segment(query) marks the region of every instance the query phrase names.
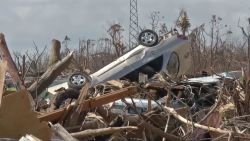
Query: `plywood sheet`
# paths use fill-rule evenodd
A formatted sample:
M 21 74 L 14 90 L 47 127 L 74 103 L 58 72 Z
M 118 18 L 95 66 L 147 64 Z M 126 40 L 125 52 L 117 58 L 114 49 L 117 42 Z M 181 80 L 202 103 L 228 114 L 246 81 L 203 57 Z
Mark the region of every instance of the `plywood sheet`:
M 2 101 L 2 105 L 0 108 L 0 138 L 14 138 L 18 139 L 23 136 L 27 134 L 31 134 L 45 141 L 50 139 L 51 135 L 51 130 L 48 126 L 46 121 L 41 123 L 37 117 L 37 115 L 31 108 L 30 103 L 26 89 L 3 97 Z

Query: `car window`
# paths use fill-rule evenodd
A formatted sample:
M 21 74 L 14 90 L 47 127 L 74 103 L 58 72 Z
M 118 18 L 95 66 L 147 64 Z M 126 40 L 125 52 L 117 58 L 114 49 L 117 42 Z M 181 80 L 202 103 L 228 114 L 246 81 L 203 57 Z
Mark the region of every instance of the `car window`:
M 180 62 L 179 61 L 179 57 L 177 53 L 176 52 L 172 52 L 167 65 L 167 69 L 168 73 L 172 76 L 176 76 L 178 74 L 179 70 Z

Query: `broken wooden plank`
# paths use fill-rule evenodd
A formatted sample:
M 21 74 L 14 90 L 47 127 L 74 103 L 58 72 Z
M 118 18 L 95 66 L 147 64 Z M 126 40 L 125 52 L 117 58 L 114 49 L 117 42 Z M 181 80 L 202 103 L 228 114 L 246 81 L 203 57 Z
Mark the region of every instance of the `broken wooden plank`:
M 124 127 L 112 127 L 97 129 L 88 129 L 80 132 L 72 133 L 70 135 L 76 138 L 80 139 L 86 137 L 91 136 L 96 137 L 94 136 L 107 135 L 112 134 L 126 130 L 124 131 L 129 130 L 129 131 L 133 130 L 137 130 L 139 128 L 135 126 L 126 126 Z
M 126 88 L 125 88 L 112 92 L 111 93 L 102 95 L 98 97 L 89 99 L 85 101 L 82 104 L 81 102 L 82 107 L 81 111 L 84 111 L 98 107 L 111 102 L 121 99 L 126 97 L 131 96 L 137 93 L 137 87 L 135 86 L 131 86 Z
M 71 115 L 69 117 L 67 121 L 66 119 L 65 125 L 70 126 L 68 127 L 73 126 L 77 125 L 77 123 L 82 122 L 79 120 L 83 119 L 85 115 L 86 114 L 82 113 L 82 109 L 81 111 L 83 105 L 79 103 L 83 103 L 87 97 L 88 95 L 89 83 L 90 80 L 87 79 L 87 82 L 81 90 L 79 97 L 76 102 L 76 106 L 77 104 L 78 106 L 73 108 L 72 111 Z M 84 77 L 87 78 L 89 77 Z M 81 119 L 80 118 L 81 116 Z
M 130 96 L 131 96 L 137 93 L 137 87 L 135 86 L 129 86 L 131 87 L 124 88 L 117 91 L 112 92 L 108 94 L 103 95 L 98 97 L 85 100 L 83 103 L 79 103 L 80 106 L 81 104 L 81 112 L 84 111 L 85 111 L 98 107 L 111 102 L 114 101 Z M 39 121 L 58 121 L 60 118 L 64 113 L 67 109 L 65 108 L 63 109 L 59 109 L 47 114 L 40 115 L 37 117 L 41 120 Z M 70 106 L 71 108 L 73 107 L 71 106 Z
M 69 106 L 69 108 L 63 108 L 56 110 L 55 110 L 51 112 L 40 115 L 38 115 L 38 119 L 41 121 L 50 121 L 52 122 L 57 121 L 63 116 L 66 111 L 67 113 L 67 110 L 69 110 L 73 108 L 73 106 Z

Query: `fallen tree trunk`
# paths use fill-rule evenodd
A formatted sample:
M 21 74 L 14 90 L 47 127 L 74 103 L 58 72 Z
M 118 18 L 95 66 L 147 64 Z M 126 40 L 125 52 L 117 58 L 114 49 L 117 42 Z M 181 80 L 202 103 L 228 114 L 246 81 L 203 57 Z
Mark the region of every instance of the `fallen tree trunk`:
M 60 61 L 58 61 L 49 67 L 46 71 L 40 78 L 40 79 L 32 84 L 28 89 L 31 94 L 33 98 L 35 98 L 50 85 L 63 70 L 69 65 L 71 60 L 73 57 L 73 52 L 70 52 L 67 56 Z M 52 41 L 55 42 L 55 40 Z M 57 43 L 56 45 L 58 45 Z
M 69 134 L 72 136 L 79 139 L 82 138 L 90 136 L 97 136 L 104 135 L 113 134 L 117 132 L 120 132 L 126 130 L 136 130 L 139 128 L 135 126 L 126 126 L 124 127 L 111 127 L 99 129 L 90 129 L 79 132 Z

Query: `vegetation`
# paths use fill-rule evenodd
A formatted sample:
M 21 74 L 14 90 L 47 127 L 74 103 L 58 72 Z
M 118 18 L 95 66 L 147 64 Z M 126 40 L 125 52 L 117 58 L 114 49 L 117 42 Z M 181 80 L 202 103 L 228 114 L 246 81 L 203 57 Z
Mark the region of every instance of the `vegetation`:
M 211 71 L 219 72 L 231 70 L 240 70 L 243 66 L 243 68 L 247 67 L 248 60 L 247 47 L 250 46 L 250 34 L 245 31 L 243 27 L 239 26 L 239 30 L 243 33 L 242 39 L 237 40 L 232 38 L 233 33 L 227 25 L 223 23 L 223 19 L 215 15 L 212 15 L 210 22 L 201 25 L 193 29 L 190 30 L 191 22 L 186 11 L 182 9 L 175 23 L 177 28 L 175 30 L 179 30 L 182 35 L 188 35 L 191 41 L 191 45 L 192 49 L 191 54 L 193 58 L 193 70 L 194 74 L 204 71 Z M 115 23 L 110 25 L 107 31 L 107 36 L 94 39 L 79 39 L 79 46 L 74 48 L 75 52 L 73 66 L 67 71 L 81 70 L 79 71 L 90 70 L 91 73 L 96 71 L 123 54 L 128 48 L 128 43 L 123 39 L 125 30 L 120 23 Z M 22 75 L 40 75 L 48 66 L 48 52 L 46 52 L 46 47 L 39 49 L 34 42 L 35 53 L 27 52 L 23 54 L 16 52 L 14 54 L 15 62 L 17 65 L 19 70 Z M 154 11 L 149 15 L 150 21 L 151 29 L 155 31 L 160 35 L 162 35 L 170 31 L 169 29 L 173 30 L 171 27 L 167 27 L 165 22 L 160 22 L 164 18 L 159 11 Z M 62 54 L 65 54 L 69 52 L 70 37 L 66 36 L 62 43 Z

